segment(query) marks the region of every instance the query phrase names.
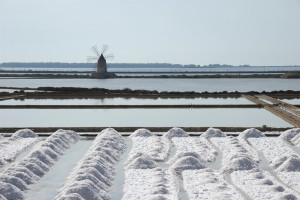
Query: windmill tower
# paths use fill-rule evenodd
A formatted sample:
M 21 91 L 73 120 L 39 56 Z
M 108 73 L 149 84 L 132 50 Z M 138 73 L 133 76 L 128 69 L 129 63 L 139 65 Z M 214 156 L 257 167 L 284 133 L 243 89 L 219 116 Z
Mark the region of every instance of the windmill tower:
M 88 56 L 88 59 L 87 57 L 88 62 L 97 60 L 97 68 L 96 72 L 92 72 L 92 77 L 97 78 L 111 78 L 116 76 L 113 73 L 109 72 L 107 72 L 107 66 L 106 59 L 112 59 L 114 58 L 113 54 L 111 54 L 105 55 L 105 54 L 109 47 L 107 46 L 109 45 L 103 45 L 103 47 L 101 53 L 100 52 L 97 47 L 98 46 L 93 46 L 91 49 L 95 56 Z

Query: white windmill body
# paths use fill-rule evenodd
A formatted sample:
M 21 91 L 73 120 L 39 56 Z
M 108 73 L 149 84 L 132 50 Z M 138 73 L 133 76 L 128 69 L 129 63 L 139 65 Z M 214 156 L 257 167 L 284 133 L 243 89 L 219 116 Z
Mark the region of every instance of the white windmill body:
M 98 46 L 94 46 L 90 49 L 94 52 L 95 56 L 90 56 L 88 57 L 88 61 L 96 61 L 97 59 L 97 68 L 96 72 L 92 72 L 92 77 L 97 78 L 111 78 L 116 76 L 113 73 L 109 72 L 107 72 L 107 66 L 106 59 L 113 59 L 113 55 L 112 54 L 106 55 L 105 54 L 108 48 L 108 46 L 107 45 L 103 45 L 103 47 L 101 53 L 99 51 L 97 47 Z

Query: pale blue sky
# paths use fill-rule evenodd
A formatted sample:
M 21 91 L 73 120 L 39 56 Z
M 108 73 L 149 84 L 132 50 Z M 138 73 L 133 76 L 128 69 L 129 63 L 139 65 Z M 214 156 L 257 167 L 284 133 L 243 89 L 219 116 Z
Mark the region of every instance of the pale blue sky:
M 300 65 L 300 0 L 147 0 L 0 0 L 0 62 L 86 62 L 86 56 L 90 54 L 90 47 L 95 44 L 101 46 L 104 42 L 110 46 L 110 51 L 116 56 L 113 62 L 120 63 L 170 63 L 203 65 L 214 63 L 240 65 L 244 64 L 257 65 Z

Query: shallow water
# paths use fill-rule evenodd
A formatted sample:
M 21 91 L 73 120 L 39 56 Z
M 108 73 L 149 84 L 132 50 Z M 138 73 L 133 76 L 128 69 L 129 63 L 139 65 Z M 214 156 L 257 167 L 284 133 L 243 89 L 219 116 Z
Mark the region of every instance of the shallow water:
M 264 125 L 271 127 L 293 127 L 291 125 L 280 118 L 263 109 L 252 109 L 254 108 L 241 109 L 237 108 L 231 109 L 224 109 L 1 109 L 0 124 L 1 127 L 260 127 Z
M 230 91 L 228 92 L 236 91 L 243 92 L 252 91 L 256 91 L 260 92 L 263 91 L 286 90 L 299 90 L 300 79 L 257 79 L 253 78 L 249 79 L 222 79 L 218 78 L 214 79 L 176 79 L 169 78 L 165 79 L 157 78 L 150 78 L 142 79 L 135 78 L 99 79 L 10 79 L 4 78 L 6 79 L 0 79 L 0 86 L 5 87 L 34 87 L 32 88 L 49 86 L 54 87 L 79 87 L 94 88 L 121 89 L 125 88 L 164 91 L 191 91 L 202 92 L 206 91 L 210 92 L 223 91 Z
M 300 105 L 300 98 L 297 98 L 293 99 L 284 99 L 280 100 L 285 102 L 294 105 L 292 104 L 299 105 Z
M 0 105 L 162 105 L 166 104 L 171 105 L 178 105 L 183 104 L 187 105 L 192 104 L 253 104 L 253 103 L 243 98 L 161 98 L 153 99 L 131 98 L 105 98 L 101 99 L 22 99 L 24 100 L 18 99 L 11 99 L 0 101 Z

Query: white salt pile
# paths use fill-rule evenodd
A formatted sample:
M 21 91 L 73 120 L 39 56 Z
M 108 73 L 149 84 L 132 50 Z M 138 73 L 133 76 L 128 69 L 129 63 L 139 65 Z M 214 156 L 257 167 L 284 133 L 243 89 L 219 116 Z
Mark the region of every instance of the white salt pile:
M 252 199 L 268 200 L 269 199 L 278 199 L 284 196 L 294 196 L 299 198 L 298 194 L 287 187 L 284 187 L 286 186 L 280 184 L 270 173 L 265 171 L 261 171 L 257 169 L 253 169 L 255 170 L 241 171 L 234 171 L 231 175 L 233 181 L 236 186 L 240 188 Z
M 294 152 L 284 141 L 279 138 L 263 137 L 265 138 L 249 138 L 248 140 L 254 147 L 265 155 L 269 162 L 271 162 L 277 160 L 284 155 L 290 155 L 294 154 Z
M 299 149 L 300 147 L 300 128 L 296 128 L 288 130 L 281 134 L 280 138 L 282 138 L 282 139 L 292 143 L 294 145 L 298 147 Z
M 43 141 L 31 151 L 32 152 L 18 163 L 7 169 L 0 175 L 0 193 L 7 199 L 23 199 L 24 197 L 23 191 L 27 190 L 27 186 L 34 183 L 43 176 L 61 155 L 58 154 L 50 148 L 53 147 L 63 153 L 71 144 L 79 140 L 79 136 L 76 132 L 70 131 L 59 130 L 54 133 L 45 140 Z M 14 138 L 19 138 L 24 137 L 28 138 L 35 137 L 30 131 L 25 131 L 25 134 L 21 131 L 14 136 Z
M 20 137 L 23 138 L 35 138 L 39 136 L 37 135 L 32 131 L 29 129 L 21 129 L 23 130 L 19 130 L 14 133 L 11 137 L 14 138 Z
M 294 129 L 290 129 L 282 133 L 279 137 L 282 139 L 290 142 L 293 138 L 297 137 L 298 139 L 300 136 L 300 128 L 292 128 Z
M 147 129 L 139 129 L 135 131 L 128 137 L 148 137 L 153 136 L 153 133 L 151 132 Z
M 190 135 L 184 131 L 184 130 L 180 128 L 175 127 L 171 129 L 163 135 L 165 137 L 169 139 L 170 139 L 174 137 L 187 137 Z
M 61 187 L 60 192 L 55 199 L 87 199 L 85 200 L 94 199 L 112 199 L 108 193 L 109 187 L 111 186 L 114 176 L 114 164 L 118 161 L 126 146 L 124 138 L 116 131 L 110 128 L 104 130 L 100 133 L 98 135 L 93 142 L 92 146 L 88 150 L 83 159 L 81 159 L 68 177 L 62 188 Z
M 153 169 L 131 169 L 127 170 L 125 182 L 123 189 L 124 193 L 123 200 L 128 200 L 149 199 L 157 199 L 175 200 L 180 199 L 180 193 L 179 184 L 176 176 L 172 170 L 157 168 Z
M 126 167 L 128 169 L 149 169 L 156 168 L 158 166 L 156 162 L 149 156 L 146 154 L 140 153 L 138 153 L 134 155 L 131 155 L 128 159 Z
M 238 138 L 242 139 L 255 138 L 265 137 L 265 135 L 258 130 L 254 128 L 249 128 L 251 129 L 247 129 L 240 134 L 239 134 Z
M 224 138 L 211 138 L 211 141 L 218 147 L 222 150 L 223 154 L 222 166 L 222 170 L 229 172 L 231 172 L 239 170 L 250 170 L 257 167 L 258 165 L 254 158 L 249 151 L 245 148 L 244 147 L 237 138 L 231 137 L 228 137 Z
M 10 162 L 14 161 L 17 156 L 22 152 L 29 148 L 37 142 L 38 142 L 38 135 L 36 134 L 32 131 L 28 129 L 21 129 L 23 130 L 19 130 L 13 134 L 10 138 L 6 139 L 0 141 L 0 167 L 8 162 Z
M 178 154 L 189 152 L 194 152 L 198 154 L 207 162 L 214 162 L 218 153 L 214 147 L 206 138 L 196 137 L 175 137 L 171 139 L 173 143 L 176 148 L 176 155 L 172 158 L 170 159 L 169 164 L 174 163 L 174 162 L 178 156 Z
M 179 159 L 185 157 L 189 156 L 194 157 L 200 161 L 203 165 L 206 165 L 207 164 L 207 160 L 200 156 L 200 154 L 196 152 L 180 152 L 178 153 L 175 154 L 177 155 L 173 155 L 175 156 L 171 159 L 170 160 L 168 163 L 172 165 L 173 164 Z
M 278 177 L 284 181 L 288 185 L 296 190 L 300 191 L 300 172 L 299 170 L 300 166 L 299 157 L 289 146 L 286 142 L 279 138 L 263 138 L 257 139 L 251 138 L 249 140 L 253 146 L 263 153 L 277 173 Z
M 176 171 L 174 172 L 179 172 L 179 173 L 186 170 L 197 170 L 201 169 L 206 168 L 205 164 L 203 164 L 203 160 L 200 160 L 192 156 L 185 156 L 180 158 L 170 166 L 172 170 Z
M 0 139 L 1 141 L 4 137 L 4 136 L 1 132 L 0 134 Z
M 258 138 L 265 137 L 265 135 L 258 130 L 254 128 L 252 128 L 244 131 L 236 138 L 238 138 L 240 143 L 253 157 L 253 158 L 256 162 L 260 162 L 259 153 L 257 150 L 250 145 L 247 139 L 250 138 Z
M 210 128 L 199 137 L 211 138 L 216 137 L 226 137 L 226 134 L 221 131 L 220 129 Z
M 133 137 L 131 138 L 133 143 L 132 149 L 131 149 L 129 157 L 138 153 L 141 153 L 149 155 L 153 160 L 158 161 L 163 161 L 167 159 L 171 146 L 170 140 L 165 137 L 154 136 L 150 136 L 148 137 Z
M 190 200 L 207 199 L 224 199 L 237 200 L 244 199 L 237 189 L 230 184 L 226 181 L 224 175 L 219 171 L 214 171 L 210 169 L 204 169 L 200 170 L 187 170 L 182 172 L 184 188 L 187 192 L 188 196 Z
M 222 170 L 229 172 L 241 170 L 250 170 L 254 168 L 258 167 L 258 165 L 253 159 L 253 157 L 252 157 L 247 154 L 238 154 L 230 156 L 229 156 L 225 158 L 223 162 L 224 163 L 224 167 L 223 165 Z
M 285 155 L 281 156 L 276 159 L 275 159 L 271 162 L 271 166 L 277 171 L 284 172 L 300 172 L 300 159 L 298 155 L 294 154 L 290 155 Z

